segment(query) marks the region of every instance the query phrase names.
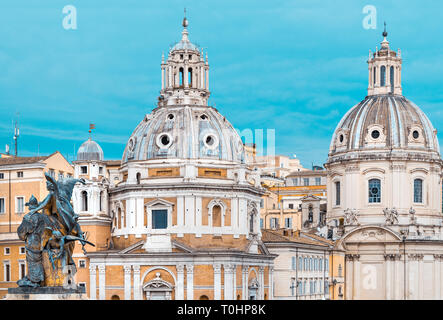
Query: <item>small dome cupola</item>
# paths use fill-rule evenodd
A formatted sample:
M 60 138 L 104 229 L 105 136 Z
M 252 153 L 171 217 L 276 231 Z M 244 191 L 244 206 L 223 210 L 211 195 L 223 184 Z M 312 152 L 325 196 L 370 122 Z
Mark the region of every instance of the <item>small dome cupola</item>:
M 210 94 L 209 89 L 209 66 L 206 52 L 206 59 L 204 59 L 203 50 L 196 45 L 190 42 L 187 28 L 189 24 L 188 18 L 184 17 L 182 24 L 183 28 L 182 35 L 182 39 L 170 49 L 166 61 L 163 55 L 161 64 L 162 80 L 161 95 L 159 98 L 159 106 L 175 105 L 179 104 L 202 105 L 206 105 Z
M 79 148 L 77 152 L 77 161 L 102 161 L 104 160 L 104 156 L 103 151 L 99 144 L 89 138 L 89 139 L 82 144 Z
M 386 30 L 386 22 L 383 34 L 382 32 L 383 39 L 380 50 L 376 49 L 376 53 L 369 52 L 368 67 L 369 77 L 368 96 L 387 94 L 402 95 L 401 78 L 401 70 L 402 62 L 400 49 L 396 52 L 390 49 L 387 39 L 388 34 Z

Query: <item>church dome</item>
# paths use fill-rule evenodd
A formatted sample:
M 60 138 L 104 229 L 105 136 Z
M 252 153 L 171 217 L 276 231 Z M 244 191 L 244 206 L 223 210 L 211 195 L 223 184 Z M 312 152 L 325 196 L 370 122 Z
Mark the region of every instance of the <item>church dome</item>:
M 436 131 L 428 118 L 420 108 L 402 95 L 401 78 L 402 62 L 400 49 L 396 52 L 390 49 L 386 30 L 383 34 L 384 39 L 381 45 L 381 49 L 369 54 L 368 65 L 369 76 L 368 93 L 367 97 L 348 111 L 339 123 L 332 137 L 329 152 L 329 162 L 333 162 L 348 159 L 374 159 L 398 157 L 405 159 L 411 158 L 418 159 L 440 159 L 440 151 Z
M 83 143 L 80 147 L 77 152 L 77 161 L 103 161 L 104 157 L 103 151 L 99 144 L 89 138 L 88 140 Z
M 439 144 L 437 138 L 436 131 L 428 118 L 419 107 L 409 100 L 402 96 L 394 95 L 375 95 L 368 96 L 361 102 L 349 110 L 339 123 L 332 138 L 330 149 L 331 154 L 358 150 L 379 149 L 405 149 L 423 151 L 433 151 L 439 154 Z
M 193 106 L 179 105 L 174 107 L 159 107 L 145 117 L 136 128 L 127 143 L 122 160 L 124 162 L 132 160 L 138 161 L 164 158 L 185 159 L 213 159 L 240 163 L 244 163 L 244 153 L 243 144 L 237 132 L 232 126 L 215 108 L 208 106 Z

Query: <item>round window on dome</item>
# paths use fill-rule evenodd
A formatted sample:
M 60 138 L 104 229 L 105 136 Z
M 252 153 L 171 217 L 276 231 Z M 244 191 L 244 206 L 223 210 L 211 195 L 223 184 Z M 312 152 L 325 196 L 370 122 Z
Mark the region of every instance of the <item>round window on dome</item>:
M 419 137 L 419 132 L 416 130 L 414 130 L 412 135 L 414 139 L 418 139 Z
M 344 137 L 342 133 L 339 137 L 340 144 L 341 143 L 343 143 Z
M 204 114 L 199 117 L 203 120 L 207 120 L 209 118 Z
M 212 134 L 207 134 L 204 138 L 203 140 L 206 147 L 210 149 L 215 149 L 218 145 L 218 140 L 216 136 Z
M 374 139 L 378 139 L 380 136 L 380 132 L 377 130 L 373 130 L 371 133 L 371 137 Z
M 157 144 L 160 148 L 165 149 L 163 148 L 168 148 L 172 143 L 172 137 L 167 133 L 163 133 L 157 136 Z
M 174 119 L 174 115 L 172 114 L 170 114 L 166 117 L 170 120 L 173 120 Z

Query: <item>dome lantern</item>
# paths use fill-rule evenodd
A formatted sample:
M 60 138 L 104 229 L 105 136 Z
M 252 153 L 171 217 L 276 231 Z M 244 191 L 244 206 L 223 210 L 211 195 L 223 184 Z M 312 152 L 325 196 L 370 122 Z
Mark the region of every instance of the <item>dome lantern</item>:
M 388 40 L 387 39 L 388 34 L 386 30 L 386 22 L 385 27 L 383 34 L 382 32 L 383 39 L 380 50 L 376 49 L 375 53 L 369 57 L 368 62 L 369 81 L 368 88 L 368 96 L 386 94 L 402 95 L 401 78 L 401 72 L 402 60 L 400 54 L 390 49 Z

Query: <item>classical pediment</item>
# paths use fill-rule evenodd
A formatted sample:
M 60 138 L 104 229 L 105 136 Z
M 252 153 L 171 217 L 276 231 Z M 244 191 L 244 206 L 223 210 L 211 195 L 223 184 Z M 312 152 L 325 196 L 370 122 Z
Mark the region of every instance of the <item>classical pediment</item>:
M 396 242 L 400 242 L 401 238 L 394 232 L 386 228 L 378 226 L 364 226 L 352 230 L 343 236 L 343 237 L 340 241 L 343 246 L 346 247 L 346 244 L 355 243 L 377 243 Z

